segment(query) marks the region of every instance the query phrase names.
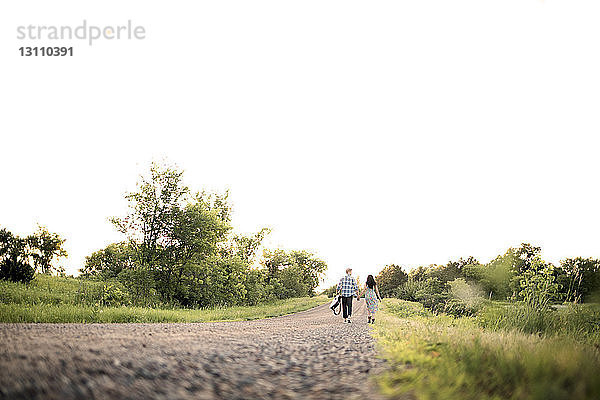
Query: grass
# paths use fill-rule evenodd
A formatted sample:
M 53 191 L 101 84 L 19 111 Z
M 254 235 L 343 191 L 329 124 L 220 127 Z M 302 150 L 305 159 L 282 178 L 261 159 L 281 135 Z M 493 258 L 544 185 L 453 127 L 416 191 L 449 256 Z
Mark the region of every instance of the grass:
M 419 304 L 395 299 L 385 299 L 374 331 L 382 354 L 389 362 L 389 369 L 378 378 L 382 393 L 390 398 L 402 398 L 407 395 L 423 399 L 600 399 L 600 342 L 594 342 L 595 333 L 590 333 L 586 340 L 576 340 L 572 335 L 559 332 L 543 334 L 529 334 L 515 329 L 485 328 L 477 318 L 469 317 L 456 318 L 448 316 L 431 314 Z
M 64 304 L 75 305 L 82 305 L 80 304 L 92 305 L 96 303 L 101 299 L 103 288 L 105 284 L 102 282 L 66 277 L 59 277 L 42 274 L 37 274 L 34 280 L 27 284 L 0 280 L 0 304 L 44 305 L 60 305 Z
M 63 305 L 45 304 L 34 305 L 16 304 L 0 304 L 0 322 L 71 323 L 128 323 L 135 322 L 140 323 L 163 322 L 197 322 L 249 320 L 279 316 L 309 309 L 327 302 L 327 298 L 323 296 L 308 298 L 299 298 L 280 300 L 272 303 L 254 306 L 217 308 L 207 309 L 163 309 L 132 307 L 101 307 L 61 304 Z
M 590 343 L 600 343 L 600 307 L 596 304 L 570 304 L 557 306 L 557 309 L 539 310 L 534 310 L 524 304 L 519 303 L 515 304 L 508 303 L 492 302 L 482 309 L 478 314 L 478 320 L 481 326 L 493 330 L 514 330 L 525 333 L 535 333 L 550 337 L 568 337 L 574 340 Z
M 21 323 L 25 322 L 42 323 L 123 323 L 188 322 L 233 321 L 258 319 L 284 315 L 309 309 L 329 301 L 326 296 L 287 299 L 254 306 L 217 307 L 202 309 L 190 309 L 120 306 L 105 306 L 102 300 L 107 283 L 81 280 L 74 278 L 62 278 L 42 275 L 38 275 L 30 284 L 25 284 L 0 281 L 0 323 Z

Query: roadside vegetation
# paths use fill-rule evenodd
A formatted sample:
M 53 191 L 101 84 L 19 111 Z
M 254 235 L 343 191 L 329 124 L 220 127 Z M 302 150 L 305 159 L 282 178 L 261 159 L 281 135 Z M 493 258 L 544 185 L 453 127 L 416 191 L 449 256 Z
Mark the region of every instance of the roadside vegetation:
M 40 274 L 29 284 L 4 281 L 0 281 L 0 322 L 34 322 L 71 323 L 164 322 L 202 322 L 247 320 L 274 317 L 309 309 L 329 301 L 325 296 L 304 297 L 276 300 L 253 306 L 234 306 L 224 307 L 216 306 L 199 309 L 186 309 L 163 304 L 156 307 L 141 307 L 131 306 L 124 289 L 116 285 L 68 277 L 58 277 Z
M 509 323 L 502 323 L 513 310 L 513 306 L 494 302 L 484 306 L 485 313 L 476 317 L 435 314 L 419 303 L 386 298 L 374 332 L 380 346 L 382 356 L 388 360 L 389 369 L 379 377 L 379 384 L 383 394 L 390 398 L 404 398 L 408 395 L 421 399 L 600 399 L 600 344 L 599 309 L 597 305 L 586 305 L 560 310 L 544 323 L 544 333 L 530 334 L 518 324 L 533 318 L 541 317 L 515 316 Z
M 557 266 L 542 260 L 540 248 L 524 243 L 518 248 L 512 248 L 485 265 L 471 257 L 442 265 L 422 266 L 407 273 L 398 265 L 388 265 L 377 275 L 381 293 L 386 296 L 375 332 L 383 355 L 389 362 L 389 369 L 378 379 L 382 392 L 390 398 L 403 398 L 408 395 L 420 399 L 600 399 L 600 305 L 596 302 L 600 284 L 600 261 L 588 258 L 565 259 Z
M 419 303 L 435 314 L 442 313 L 457 316 L 473 316 L 487 313 L 491 323 L 503 328 L 516 328 L 528 333 L 543 333 L 557 323 L 565 323 L 564 314 L 556 311 L 567 308 L 573 311 L 568 318 L 585 318 L 577 312 L 579 304 L 598 302 L 600 291 L 600 260 L 580 257 L 564 259 L 557 265 L 544 261 L 541 256 L 541 248 L 524 242 L 519 248 L 511 248 L 485 265 L 472 257 L 464 258 L 441 265 L 418 266 L 407 273 L 401 266 L 393 264 L 385 267 L 376 278 L 382 295 Z M 493 300 L 497 301 L 491 317 L 489 304 Z
M 248 235 L 235 232 L 231 222 L 232 207 L 226 193 L 193 192 L 183 181 L 183 172 L 172 165 L 152 163 L 147 173 L 138 179 L 136 190 L 125 195 L 129 207 L 126 215 L 110 218 L 111 223 L 123 236 L 123 240 L 99 249 L 88 256 L 77 278 L 67 278 L 58 262 L 67 255 L 64 247 L 65 239 L 43 227 L 28 237 L 19 237 L 5 228 L 0 229 L 0 292 L 1 318 L 5 321 L 44 321 L 48 322 L 126 320 L 136 319 L 132 314 L 143 314 L 142 320 L 202 320 L 206 318 L 187 310 L 198 309 L 203 310 L 269 304 L 263 311 L 240 311 L 241 315 L 273 315 L 317 304 L 306 300 L 284 302 L 280 300 L 312 297 L 327 268 L 326 263 L 307 250 L 264 249 L 262 242 L 270 231 L 266 228 Z M 145 309 L 187 309 L 180 312 L 139 311 Z M 61 280 L 50 276 L 59 274 Z M 111 306 L 119 309 L 108 312 Z

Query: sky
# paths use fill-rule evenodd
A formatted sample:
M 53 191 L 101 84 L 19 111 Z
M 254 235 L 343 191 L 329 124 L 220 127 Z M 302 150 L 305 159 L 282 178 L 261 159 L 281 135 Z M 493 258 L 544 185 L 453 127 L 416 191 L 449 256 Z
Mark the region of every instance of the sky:
M 0 6 L 0 225 L 17 234 L 30 234 L 38 222 L 65 237 L 69 258 L 61 262 L 71 274 L 83 265 L 86 255 L 122 239 L 106 218 L 127 213 L 124 197 L 153 160 L 168 160 L 185 170 L 184 181 L 195 190 L 231 191 L 236 231 L 249 234 L 265 226 L 273 229 L 266 246 L 312 250 L 330 266 L 323 287 L 334 283 L 349 265 L 363 279 L 391 262 L 410 268 L 472 255 L 484 262 L 525 241 L 542 247 L 544 258 L 555 263 L 568 256 L 600 257 L 599 165 L 600 125 L 600 2 L 582 0 L 563 0 L 279 1 L 104 1 L 39 1 L 2 2 Z M 78 26 L 85 24 L 103 27 L 131 24 L 144 28 L 144 39 L 98 40 L 17 39 L 18 26 Z M 73 46 L 72 57 L 22 57 L 21 46 Z

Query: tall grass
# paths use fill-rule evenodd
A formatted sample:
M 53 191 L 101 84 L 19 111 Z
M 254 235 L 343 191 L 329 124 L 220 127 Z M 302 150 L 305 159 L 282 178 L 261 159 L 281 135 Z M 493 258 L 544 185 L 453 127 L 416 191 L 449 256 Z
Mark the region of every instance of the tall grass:
M 0 303 L 7 304 L 24 304 L 28 305 L 43 304 L 93 304 L 99 299 L 102 288 L 102 282 L 85 281 L 74 278 L 56 277 L 43 274 L 38 274 L 33 281 L 27 284 L 23 283 L 0 280 Z
M 0 304 L 0 322 L 19 323 L 23 322 L 46 323 L 88 323 L 153 322 L 200 322 L 249 320 L 279 316 L 309 309 L 329 301 L 324 295 L 310 298 L 298 298 L 281 300 L 268 304 L 254 306 L 200 309 L 163 309 L 132 307 L 101 307 L 63 304 L 59 305 L 49 304 L 28 305 L 24 304 Z
M 600 306 L 596 304 L 576 304 L 560 305 L 553 308 L 543 309 L 536 309 L 525 303 L 489 303 L 478 313 L 478 320 L 481 326 L 493 330 L 513 330 L 525 333 L 538 334 L 546 336 L 567 336 L 575 340 L 600 343 Z
M 41 274 L 28 284 L 0 281 L 0 322 L 46 322 L 67 323 L 76 322 L 81 323 L 112 322 L 200 322 L 246 320 L 278 316 L 308 309 L 327 302 L 329 300 L 324 296 L 288 299 L 255 306 L 223 307 L 215 307 L 203 309 L 181 309 L 165 304 L 157 304 L 152 307 L 136 307 L 134 302 L 118 283 L 97 282 L 72 278 L 56 277 Z
M 384 394 L 391 398 L 402 398 L 408 394 L 420 399 L 600 399 L 600 345 L 575 340 L 569 335 L 532 335 L 517 330 L 485 329 L 476 318 L 468 317 L 455 318 L 448 316 L 431 314 L 414 303 L 386 298 L 374 332 L 384 357 L 389 360 L 390 369 L 378 379 Z

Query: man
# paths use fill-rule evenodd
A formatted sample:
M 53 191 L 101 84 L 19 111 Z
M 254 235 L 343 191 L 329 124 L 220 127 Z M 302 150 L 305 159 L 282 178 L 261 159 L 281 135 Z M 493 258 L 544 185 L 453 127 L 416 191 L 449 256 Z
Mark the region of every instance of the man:
M 352 312 L 352 304 L 353 296 L 356 295 L 358 299 L 359 292 L 357 284 L 355 279 L 351 276 L 352 272 L 352 268 L 346 268 L 346 274 L 340 281 L 337 288 L 338 293 L 341 295 L 344 322 L 351 323 L 350 319 Z

